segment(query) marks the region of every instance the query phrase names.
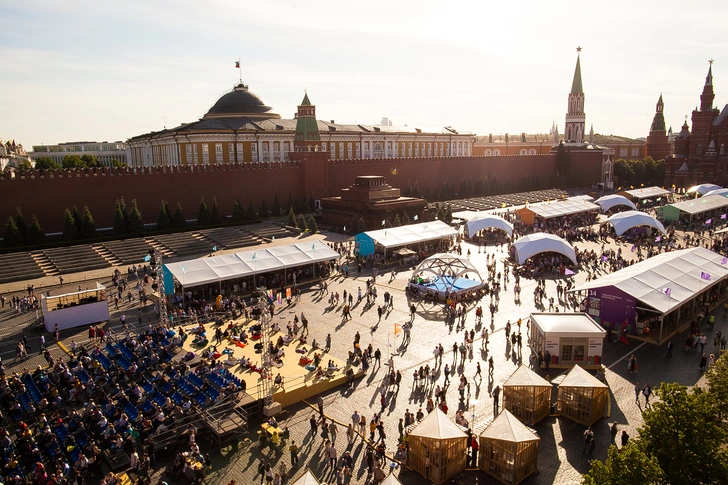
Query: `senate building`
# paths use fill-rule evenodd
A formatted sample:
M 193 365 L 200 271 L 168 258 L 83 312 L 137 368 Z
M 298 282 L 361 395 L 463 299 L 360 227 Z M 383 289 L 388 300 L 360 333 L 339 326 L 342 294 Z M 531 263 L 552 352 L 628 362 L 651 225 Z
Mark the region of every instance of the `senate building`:
M 241 81 L 229 92 L 220 97 L 200 120 L 169 129 L 136 136 L 128 140 L 129 163 L 130 167 L 270 162 L 284 162 L 289 160 L 289 153 L 295 150 L 293 144 L 298 119 L 284 119 Z M 428 128 L 348 124 L 314 120 L 320 136 L 320 150 L 329 153 L 330 159 L 360 159 L 450 157 L 471 156 L 474 139 L 472 133 L 462 133 L 452 127 Z M 300 106 L 312 106 L 306 93 Z

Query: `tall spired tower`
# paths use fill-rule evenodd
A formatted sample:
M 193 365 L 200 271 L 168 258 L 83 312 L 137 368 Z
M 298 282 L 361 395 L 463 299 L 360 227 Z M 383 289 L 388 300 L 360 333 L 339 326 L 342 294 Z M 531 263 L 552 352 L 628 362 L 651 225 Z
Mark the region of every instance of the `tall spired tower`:
M 577 61 L 571 89 L 568 98 L 568 109 L 565 120 L 564 140 L 568 144 L 580 144 L 584 142 L 585 119 L 584 106 L 584 96 L 580 65 L 580 55 L 581 47 L 577 47 Z

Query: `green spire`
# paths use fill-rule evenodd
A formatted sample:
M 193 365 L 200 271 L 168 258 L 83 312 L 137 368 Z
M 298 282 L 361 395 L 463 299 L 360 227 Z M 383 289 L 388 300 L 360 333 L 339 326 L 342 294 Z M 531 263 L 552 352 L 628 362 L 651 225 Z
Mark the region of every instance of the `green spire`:
M 578 54 L 577 61 L 571 90 L 571 94 L 583 94 L 582 79 L 581 75 L 580 62 L 580 58 Z
M 301 103 L 298 107 L 296 129 L 294 137 L 294 142 L 320 142 L 320 135 L 316 121 L 315 108 L 311 103 L 306 93 Z

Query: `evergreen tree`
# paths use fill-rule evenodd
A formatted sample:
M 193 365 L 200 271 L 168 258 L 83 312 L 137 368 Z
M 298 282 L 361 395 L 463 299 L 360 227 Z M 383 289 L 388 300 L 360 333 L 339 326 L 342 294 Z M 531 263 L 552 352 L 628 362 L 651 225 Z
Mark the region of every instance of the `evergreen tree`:
M 175 213 L 172 219 L 173 227 L 176 229 L 184 228 L 186 224 L 186 219 L 183 213 L 182 208 L 180 203 L 178 202 Z
M 250 203 L 246 213 L 246 220 L 250 221 L 254 221 L 257 219 L 257 215 L 252 205 L 252 203 Z
M 386 219 L 385 220 L 385 228 L 391 228 L 393 227 L 391 222 L 389 218 L 388 218 Z
M 15 221 L 18 231 L 21 236 L 23 240 L 23 244 L 28 244 L 29 238 L 28 232 L 28 228 L 24 220 L 21 209 L 20 207 L 16 207 L 16 214 Z
M 96 237 L 96 231 L 95 222 L 90 211 L 89 207 L 85 204 L 81 223 L 81 227 L 80 234 L 81 238 L 86 239 L 90 239 Z
M 436 219 L 444 222 L 446 218 L 446 216 L 445 211 L 441 208 L 443 207 L 438 207 L 437 212 L 436 210 L 435 215 Z
M 287 225 L 291 227 L 297 228 L 298 226 L 297 227 L 296 217 L 292 207 L 289 208 L 288 214 Z
M 445 222 L 450 223 L 451 223 L 453 218 L 452 211 L 452 207 L 450 203 L 448 203 L 446 207 L 445 218 Z
M 173 214 L 171 213 L 169 205 L 167 201 L 163 200 L 163 206 L 164 210 L 166 213 L 170 222 L 173 220 Z
M 412 190 L 412 197 L 419 198 L 421 198 L 421 195 L 419 187 L 418 182 L 416 179 Z
M 12 248 L 18 247 L 22 245 L 24 241 L 22 236 L 19 231 L 15 221 L 12 216 L 9 216 L 8 220 L 5 227 L 4 236 L 3 242 L 5 247 Z
M 278 197 L 277 193 L 276 192 L 274 199 L 271 211 L 271 215 L 274 217 L 279 217 L 281 214 L 281 208 Z
M 64 215 L 64 222 L 63 235 L 65 240 L 70 241 L 77 240 L 79 236 L 78 229 L 75 222 L 72 212 L 66 207 Z
M 39 245 L 45 243 L 45 236 L 44 232 L 39 223 L 34 213 L 28 235 L 29 244 L 34 245 Z
M 125 206 L 122 198 L 121 202 L 118 198 L 115 202 L 114 225 L 113 224 L 114 233 L 119 235 L 127 233 L 127 226 L 125 210 Z
M 306 219 L 304 215 L 300 214 L 298 217 L 298 222 L 297 226 L 299 230 L 304 231 L 304 232 L 308 230 Z
M 145 228 L 142 215 L 137 205 L 136 199 L 133 199 L 129 213 L 129 222 L 128 226 L 129 230 L 129 233 L 136 234 L 144 232 Z
M 264 198 L 259 209 L 258 215 L 261 219 L 269 217 L 269 212 Z
M 168 208 L 166 201 L 162 200 L 161 202 L 160 211 L 156 225 L 157 230 L 163 231 L 169 229 L 173 226 L 171 218 L 169 217 Z
M 367 231 L 367 227 L 363 217 L 359 217 L 359 219 L 356 226 L 356 233 L 359 234 Z
M 413 190 L 412 186 L 411 179 L 408 179 L 408 183 L 406 188 L 405 188 L 401 191 L 401 195 L 404 197 L 411 197 L 412 195 Z
M 315 210 L 315 201 L 313 197 L 311 196 L 309 199 L 308 203 L 309 211 L 312 212 Z
M 317 224 L 315 218 L 311 215 L 308 220 L 307 226 L 310 233 L 315 234 L 318 232 Z
M 294 207 L 294 203 L 291 192 L 289 190 L 289 196 L 286 208 L 287 211 L 291 211 L 289 210 Z
M 347 227 L 347 233 L 354 234 L 356 233 L 357 227 L 360 218 L 361 217 L 357 215 L 353 215 L 351 221 Z
M 240 199 L 236 199 L 232 211 L 232 215 L 231 219 L 233 223 L 238 224 L 242 223 L 245 219 L 245 212 L 239 200 Z
M 213 198 L 213 205 L 210 211 L 210 220 L 211 224 L 216 225 L 218 225 L 222 223 L 222 219 L 216 200 L 216 198 Z
M 393 223 L 392 222 L 393 227 L 399 227 L 402 225 L 401 220 L 399 214 L 396 214 Z
M 207 226 L 211 224 L 211 216 L 206 204 L 204 196 L 201 199 L 199 208 L 197 221 L 197 225 Z
M 82 236 L 82 218 L 80 213 L 75 205 L 74 204 L 72 211 L 72 215 L 77 228 L 77 231 L 80 237 Z
M 409 225 L 411 222 L 410 218 L 407 213 L 406 210 L 403 214 L 401 221 L 402 225 Z

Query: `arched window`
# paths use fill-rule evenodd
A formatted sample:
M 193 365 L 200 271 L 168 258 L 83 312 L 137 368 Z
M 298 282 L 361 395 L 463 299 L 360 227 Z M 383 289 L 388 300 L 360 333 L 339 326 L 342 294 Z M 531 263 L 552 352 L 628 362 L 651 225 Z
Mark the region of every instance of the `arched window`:
M 536 150 L 534 149 L 530 149 L 528 152 L 529 155 L 536 155 Z
M 493 156 L 500 156 L 501 154 L 499 149 L 495 149 L 493 152 Z
M 700 143 L 696 145 L 696 155 L 702 155 L 702 143 L 701 145 Z
M 719 152 L 720 155 L 723 155 L 725 152 L 725 144 L 721 144 Z
M 487 156 L 492 156 L 492 151 L 490 149 L 486 149 L 484 155 Z
M 527 153 L 528 153 L 526 149 L 521 149 L 519 153 L 519 155 L 527 155 Z

